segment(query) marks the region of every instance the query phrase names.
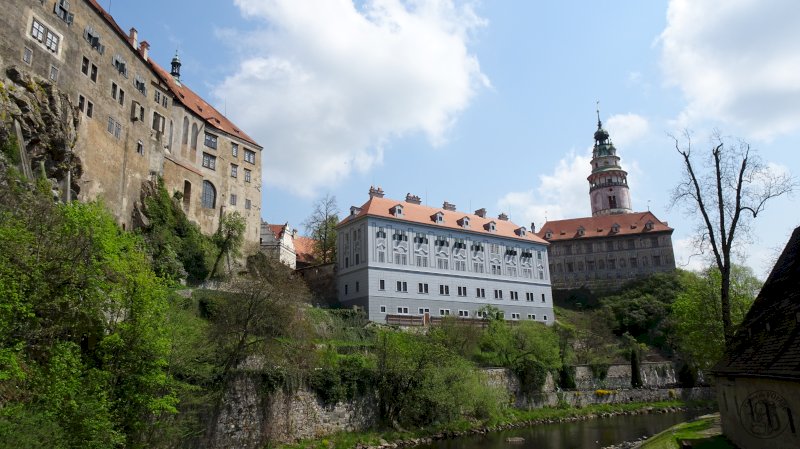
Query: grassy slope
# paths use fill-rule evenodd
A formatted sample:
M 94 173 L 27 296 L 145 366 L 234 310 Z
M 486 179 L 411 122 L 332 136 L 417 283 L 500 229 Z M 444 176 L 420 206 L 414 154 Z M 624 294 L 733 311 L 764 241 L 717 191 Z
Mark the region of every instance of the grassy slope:
M 719 422 L 719 414 L 707 415 L 694 420 L 676 425 L 658 434 L 644 443 L 640 449 L 681 449 L 680 441 L 691 440 L 693 449 L 736 449 L 721 433 Z

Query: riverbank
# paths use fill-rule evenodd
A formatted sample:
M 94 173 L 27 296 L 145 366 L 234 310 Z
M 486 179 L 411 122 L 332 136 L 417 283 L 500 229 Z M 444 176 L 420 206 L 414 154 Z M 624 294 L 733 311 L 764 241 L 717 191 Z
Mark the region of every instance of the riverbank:
M 492 422 L 476 422 L 462 421 L 410 431 L 400 431 L 384 429 L 358 433 L 341 432 L 321 439 L 305 440 L 291 444 L 277 446 L 278 449 L 343 449 L 347 448 L 372 449 L 387 449 L 408 448 L 429 443 L 433 441 L 487 433 L 548 423 L 568 423 L 604 417 L 653 413 L 671 413 L 690 410 L 705 410 L 713 408 L 714 403 L 706 401 L 689 403 L 677 400 L 646 403 L 638 402 L 619 404 L 600 404 L 577 408 L 545 408 L 529 410 L 510 409 L 503 418 Z

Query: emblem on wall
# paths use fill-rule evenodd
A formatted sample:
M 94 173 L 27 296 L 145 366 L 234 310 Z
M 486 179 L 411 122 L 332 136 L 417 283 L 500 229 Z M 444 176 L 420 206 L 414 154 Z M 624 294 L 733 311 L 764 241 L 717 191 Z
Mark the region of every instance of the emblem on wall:
M 739 408 L 739 413 L 740 421 L 747 432 L 757 438 L 768 439 L 777 437 L 790 425 L 791 413 L 786 400 L 776 392 L 767 390 L 761 390 L 750 394 L 741 404 Z

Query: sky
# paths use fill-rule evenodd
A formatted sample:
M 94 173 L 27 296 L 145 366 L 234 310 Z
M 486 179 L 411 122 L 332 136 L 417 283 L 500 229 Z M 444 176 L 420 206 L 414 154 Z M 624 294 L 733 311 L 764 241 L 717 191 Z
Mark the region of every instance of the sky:
M 634 211 L 650 210 L 675 229 L 673 239 L 678 267 L 700 269 L 709 261 L 692 248 L 698 216 L 670 203 L 671 193 L 682 177 L 682 161 L 672 138 L 689 130 L 695 155 L 709 152 L 715 132 L 735 143 L 743 138 L 773 171 L 800 174 L 800 8 L 797 0 L 640 0 L 539 2 L 502 0 L 305 0 L 125 1 L 99 0 L 125 30 L 133 26 L 151 46 L 150 55 L 166 68 L 177 49 L 182 61 L 182 81 L 217 107 L 263 146 L 262 220 L 300 228 L 316 201 L 328 193 L 336 197 L 342 216 L 366 201 L 370 185 L 381 186 L 389 197 L 403 200 L 408 192 L 421 196 L 425 204 L 437 207 L 447 200 L 466 213 L 485 207 L 492 216 L 504 212 L 520 225 L 591 215 L 587 180 L 597 108 L 628 173 Z M 762 280 L 800 219 L 800 193 L 773 200 L 754 222 L 750 236 L 742 239 L 738 262 L 750 266 Z

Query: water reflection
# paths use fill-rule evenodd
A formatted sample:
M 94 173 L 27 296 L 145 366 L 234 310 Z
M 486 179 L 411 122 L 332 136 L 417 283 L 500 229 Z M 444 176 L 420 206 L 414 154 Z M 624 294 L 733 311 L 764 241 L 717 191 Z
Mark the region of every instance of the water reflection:
M 683 413 L 670 413 L 666 414 L 654 414 L 610 417 L 570 423 L 544 424 L 531 427 L 493 433 L 486 435 L 478 435 L 440 441 L 418 447 L 425 449 L 498 449 L 502 448 L 525 449 L 591 449 L 604 447 L 653 435 L 673 425 L 687 420 L 693 417 Z M 521 443 L 507 442 L 507 438 L 522 437 L 525 441 Z

